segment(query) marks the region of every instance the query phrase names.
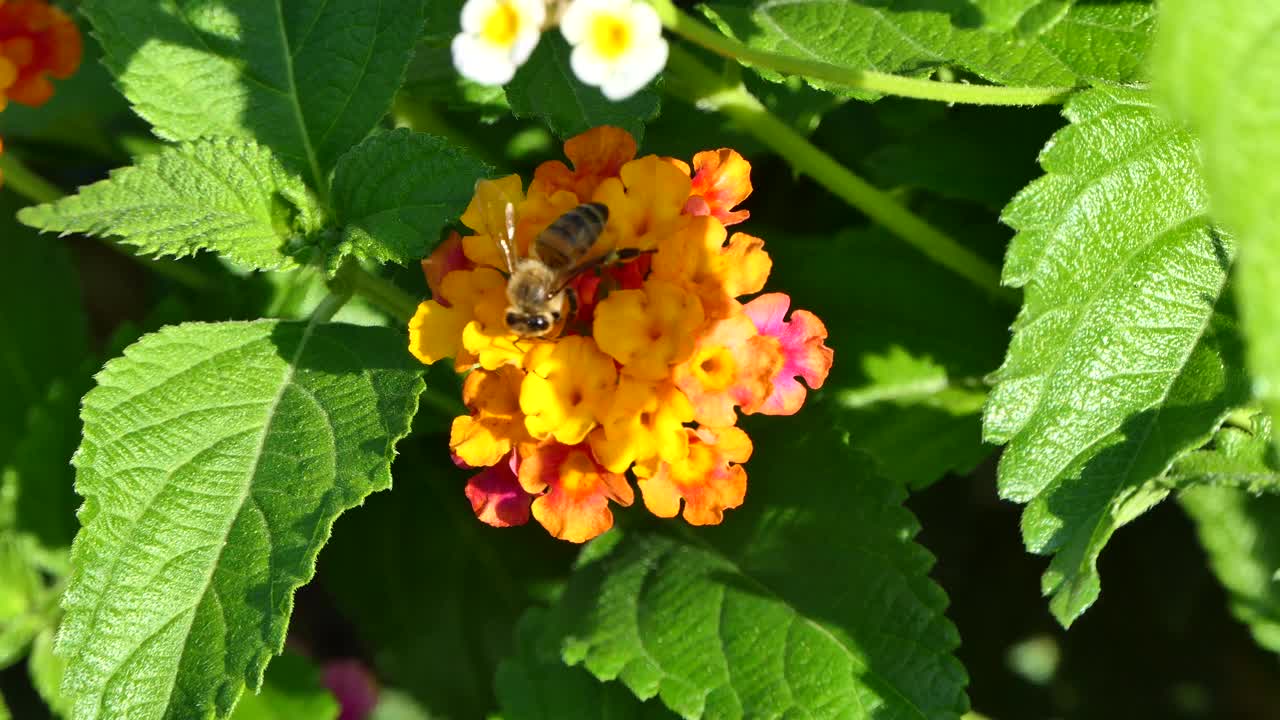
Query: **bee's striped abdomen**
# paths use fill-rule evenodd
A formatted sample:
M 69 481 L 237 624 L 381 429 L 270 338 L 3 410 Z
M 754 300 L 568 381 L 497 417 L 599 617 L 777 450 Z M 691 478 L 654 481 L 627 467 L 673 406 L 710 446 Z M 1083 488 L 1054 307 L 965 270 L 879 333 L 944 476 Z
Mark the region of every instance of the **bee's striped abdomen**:
M 608 207 L 600 203 L 582 204 L 560 216 L 538 236 L 535 242 L 535 253 L 538 259 L 552 269 L 563 269 L 576 265 L 588 252 L 603 231 L 608 219 Z

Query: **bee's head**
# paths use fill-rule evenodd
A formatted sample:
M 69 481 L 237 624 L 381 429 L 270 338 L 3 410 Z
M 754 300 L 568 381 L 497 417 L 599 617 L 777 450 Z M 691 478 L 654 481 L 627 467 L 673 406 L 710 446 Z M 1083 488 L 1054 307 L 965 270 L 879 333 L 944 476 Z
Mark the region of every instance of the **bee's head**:
M 543 337 L 549 333 L 555 325 L 558 319 L 557 314 L 551 311 L 537 312 L 527 312 L 515 307 L 509 307 L 505 316 L 505 322 L 509 330 L 525 338 L 538 338 Z

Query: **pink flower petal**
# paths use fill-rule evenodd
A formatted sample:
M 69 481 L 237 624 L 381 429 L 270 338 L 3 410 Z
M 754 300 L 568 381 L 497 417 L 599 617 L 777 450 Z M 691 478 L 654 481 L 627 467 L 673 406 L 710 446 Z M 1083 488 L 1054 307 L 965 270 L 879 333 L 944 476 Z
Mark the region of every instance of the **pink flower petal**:
M 470 478 L 464 491 L 478 519 L 494 527 L 510 527 L 527 523 L 530 516 L 530 507 L 534 496 L 524 490 L 517 479 L 517 454 L 513 451 L 502 461 Z

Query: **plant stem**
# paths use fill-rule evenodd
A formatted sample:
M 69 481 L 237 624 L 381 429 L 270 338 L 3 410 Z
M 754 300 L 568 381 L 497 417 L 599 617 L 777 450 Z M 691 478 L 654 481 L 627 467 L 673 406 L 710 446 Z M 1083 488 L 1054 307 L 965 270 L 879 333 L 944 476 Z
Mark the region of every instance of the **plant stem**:
M 46 203 L 53 202 L 63 197 L 64 193 L 59 188 L 30 170 L 23 162 L 11 153 L 0 154 L 0 172 L 3 176 L 3 186 L 8 188 L 37 203 Z
M 650 0 L 665 27 L 680 36 L 719 55 L 753 66 L 841 85 L 850 89 L 876 92 L 904 97 L 953 103 L 992 105 L 1042 105 L 1062 103 L 1075 89 L 1068 87 L 1017 87 L 947 82 L 907 77 L 869 70 L 856 69 L 759 50 L 750 47 L 701 23 L 682 12 L 669 0 Z
M 331 290 L 327 296 L 315 307 L 309 317 L 309 323 L 316 324 L 328 322 L 350 299 L 352 293 L 339 290 Z
M 934 261 L 963 277 L 993 296 L 1006 301 L 1014 301 L 1015 295 L 999 285 L 999 274 L 996 268 L 850 171 L 773 115 L 741 84 L 725 87 L 721 78 L 701 64 L 689 53 L 678 47 L 671 47 L 666 89 L 702 108 L 718 110 L 726 114 L 789 162 L 797 171 L 805 173 L 842 199 L 891 231 Z
M 350 289 L 386 312 L 403 325 L 407 325 L 416 312 L 418 301 L 409 294 L 389 281 L 374 274 L 356 264 L 352 263 L 340 273 L 343 279 L 350 283 Z

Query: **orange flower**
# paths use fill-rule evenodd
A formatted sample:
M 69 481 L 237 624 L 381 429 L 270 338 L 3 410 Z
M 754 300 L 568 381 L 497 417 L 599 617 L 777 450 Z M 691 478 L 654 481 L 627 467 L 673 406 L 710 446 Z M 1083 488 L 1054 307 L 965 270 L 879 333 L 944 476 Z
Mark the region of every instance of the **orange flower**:
M 427 284 L 434 299 L 445 308 L 451 305 L 443 295 L 443 278 L 454 270 L 471 270 L 476 265 L 468 258 L 463 250 L 462 237 L 456 232 L 450 232 L 449 236 L 436 248 L 428 258 L 422 260 L 421 264 Z
M 734 207 L 743 202 L 752 192 L 749 163 L 736 151 L 727 148 L 716 151 L 704 151 L 695 155 L 691 194 L 686 205 L 686 211 L 693 215 L 711 215 L 727 226 L 739 223 L 749 218 L 750 213 L 746 210 L 731 211 Z
M 519 468 L 519 481 L 526 492 L 537 496 L 532 503 L 532 514 L 554 537 L 578 543 L 592 539 L 612 527 L 613 517 L 608 505 L 610 500 L 624 506 L 632 505 L 634 492 L 623 474 L 609 472 L 598 464 L 586 446 L 570 446 L 554 442 L 526 445 L 521 448 L 522 461 Z
M 711 317 L 725 317 L 736 307 L 733 298 L 762 290 L 772 268 L 772 260 L 764 250 L 762 239 L 737 232 L 726 245 L 727 232 L 719 221 L 707 215 L 694 219 L 680 231 L 665 236 L 660 242 L 653 261 L 653 273 L 655 277 L 686 283 L 694 287 L 702 300 L 707 315 Z
M 575 168 L 571 171 L 562 161 L 551 161 L 541 164 L 535 171 L 534 178 L 530 185 L 530 193 L 552 194 L 559 190 L 572 192 L 578 200 L 584 202 L 592 198 L 598 186 L 604 179 L 617 176 L 623 165 L 634 159 L 637 148 L 635 141 L 626 131 L 610 126 L 600 126 L 565 141 L 564 152 Z
M 473 414 L 455 418 L 451 427 L 450 448 L 456 456 L 472 467 L 492 466 L 510 452 L 514 444 L 530 440 L 524 425 L 524 416 L 519 407 L 519 395 L 524 373 L 517 368 L 507 365 L 495 371 L 475 370 L 467 376 L 463 389 L 463 400 Z
M 474 234 L 447 239 L 423 265 L 434 298 L 421 304 L 410 326 L 410 350 L 425 363 L 452 356 L 458 372 L 468 373 L 462 397 L 471 413 L 453 420 L 449 447 L 457 463 L 488 468 L 470 479 L 465 491 L 479 520 L 499 528 L 524 523 L 532 516 L 557 538 L 580 543 L 608 530 L 614 522 L 610 502 L 629 506 L 634 500 L 627 472 L 638 477 L 647 509 L 661 517 L 682 515 L 691 524 L 713 524 L 744 501 L 751 438 L 734 424 L 742 413 L 792 414 L 803 404 L 808 389 L 821 387 L 832 363 L 824 326 L 813 314 L 796 310 L 788 320 L 789 297 L 773 292 L 743 305 L 737 298 L 761 292 L 773 266 L 761 239 L 738 232 L 730 238 L 724 226 L 746 220 L 748 211 L 734 209 L 752 192 L 749 163 L 729 148 L 697 154 L 691 167 L 680 160 L 652 155 L 636 158 L 632 137 L 617 128 L 596 128 L 565 143 L 572 168 L 558 161 L 541 164 L 526 192 L 518 175 L 479 181 L 462 221 Z M 516 258 L 531 257 L 537 235 L 567 211 L 586 201 L 605 203 L 610 213 L 597 244 L 586 252 L 583 271 L 565 281 L 576 307 L 550 337 L 520 338 L 506 326 L 508 263 L 497 242 L 512 233 Z
M 688 428 L 688 453 L 685 459 L 673 462 L 662 461 L 637 466 L 638 482 L 646 507 L 658 517 L 674 517 L 680 509 L 680 500 L 684 500 L 683 518 L 692 525 L 708 525 L 721 523 L 724 510 L 739 507 L 745 496 L 747 474 L 740 464 L 748 460 L 754 450 L 749 436 L 738 427 L 728 427 L 716 429 L 702 427 L 696 430 Z
M 82 41 L 78 28 L 66 13 L 42 0 L 11 0 L 0 3 L 0 110 L 10 100 L 33 107 L 45 104 L 54 93 L 49 78 L 65 79 L 71 76 L 79 66 L 82 56 Z
M 696 421 L 709 426 L 721 427 L 733 425 L 736 421 L 734 406 L 741 406 L 746 413 L 755 412 L 771 393 L 771 380 L 783 362 L 777 346 L 759 334 L 749 316 L 739 313 L 714 323 L 708 331 L 699 338 L 691 359 L 674 368 L 673 380 L 693 405 Z

